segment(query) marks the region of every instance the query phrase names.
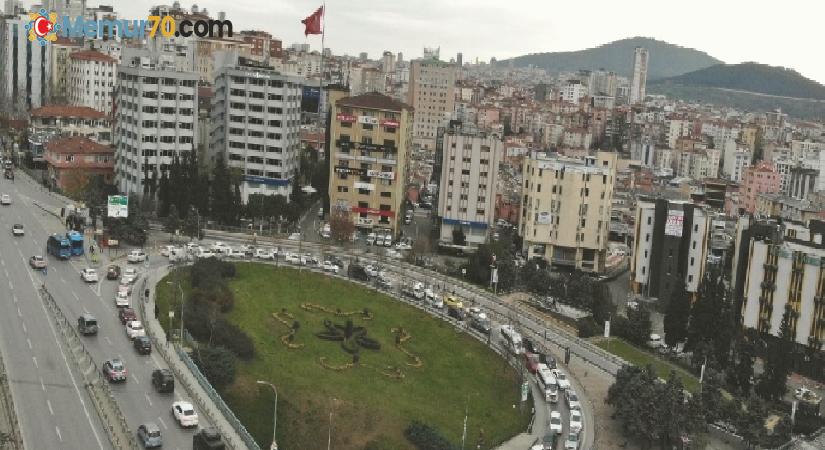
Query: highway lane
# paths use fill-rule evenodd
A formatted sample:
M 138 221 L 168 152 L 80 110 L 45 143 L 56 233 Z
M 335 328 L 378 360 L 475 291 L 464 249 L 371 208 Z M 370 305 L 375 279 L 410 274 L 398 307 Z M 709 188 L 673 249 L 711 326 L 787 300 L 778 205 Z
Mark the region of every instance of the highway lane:
M 108 449 L 112 448 L 86 391 L 81 376 L 72 364 L 70 352 L 64 346 L 37 292 L 41 276 L 29 269 L 27 249 L 35 243 L 30 235 L 13 238 L 10 230 L 13 223 L 26 223 L 20 203 L 0 208 L 0 300 L 0 340 L 25 446 L 31 449 L 72 448 L 95 449 Z M 14 189 L 9 189 L 11 182 L 0 182 L 0 192 L 15 196 Z
M 151 372 L 156 368 L 166 368 L 165 362 L 157 355 L 141 356 L 136 353 L 117 317 L 117 309 L 114 303 L 117 282 L 105 280 L 105 267 L 97 268 L 102 281 L 88 285 L 80 279 L 80 271 L 90 265 L 86 257 L 75 257 L 69 261 L 61 261 L 49 257 L 49 270 L 44 282 L 60 307 L 72 323 L 82 312 L 92 313 L 98 320 L 101 329 L 97 336 L 84 338 L 84 344 L 99 368 L 106 359 L 119 358 L 123 360 L 129 373 L 127 382 L 111 385 L 113 393 L 132 431 L 142 423 L 153 421 L 161 427 L 165 448 L 176 449 L 191 448 L 193 430 L 185 430 L 178 428 L 171 413 L 171 403 L 176 400 L 187 400 L 184 389 L 176 389 L 174 396 L 162 395 L 155 392 L 151 385 Z M 65 232 L 64 226 L 55 218 L 31 204 L 32 199 L 59 205 L 59 200 L 51 197 L 33 185 L 26 183 L 17 183 L 16 201 L 26 208 L 20 208 L 20 222 L 26 226 L 28 238 L 20 242 L 23 255 L 41 254 L 45 253 L 45 241 L 50 233 Z M 139 301 L 136 291 L 132 302 Z M 206 420 L 201 419 L 201 426 L 207 426 Z

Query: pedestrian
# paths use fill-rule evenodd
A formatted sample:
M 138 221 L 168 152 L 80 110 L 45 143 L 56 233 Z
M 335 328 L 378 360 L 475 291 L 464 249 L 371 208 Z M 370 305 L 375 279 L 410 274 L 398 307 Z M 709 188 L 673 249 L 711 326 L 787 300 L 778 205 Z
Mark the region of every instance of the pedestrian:
M 43 271 L 44 275 L 47 275 L 48 273 L 48 269 L 47 267 L 49 266 L 44 266 Z

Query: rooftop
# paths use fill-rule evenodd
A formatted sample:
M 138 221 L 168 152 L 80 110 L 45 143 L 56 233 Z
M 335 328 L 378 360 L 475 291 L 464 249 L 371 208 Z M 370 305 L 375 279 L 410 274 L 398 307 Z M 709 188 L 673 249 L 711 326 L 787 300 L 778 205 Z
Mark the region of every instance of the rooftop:
M 343 98 L 337 101 L 337 105 L 353 107 L 397 111 L 407 110 L 411 111 L 414 109 L 409 105 L 398 101 L 388 96 L 375 92 L 356 96 Z
M 46 144 L 46 148 L 51 152 L 60 153 L 78 153 L 82 154 L 105 153 L 114 153 L 114 148 L 107 145 L 100 144 L 82 136 L 68 136 L 53 139 Z
M 75 52 L 70 54 L 70 58 L 74 60 L 85 60 L 106 62 L 113 63 L 115 62 L 115 59 L 110 56 L 100 52 L 91 50 L 87 50 Z
M 81 106 L 49 105 L 33 109 L 31 112 L 31 118 L 54 117 L 67 117 L 93 119 L 101 119 L 107 117 L 104 113 L 89 107 Z

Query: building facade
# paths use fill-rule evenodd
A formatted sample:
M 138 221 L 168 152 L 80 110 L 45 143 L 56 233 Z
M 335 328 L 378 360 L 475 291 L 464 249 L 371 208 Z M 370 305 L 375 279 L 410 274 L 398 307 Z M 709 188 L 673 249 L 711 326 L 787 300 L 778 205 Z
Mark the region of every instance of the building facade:
M 440 242 L 453 243 L 453 230 L 461 229 L 466 239 L 466 244 L 475 246 L 485 242 L 493 225 L 495 216 L 495 195 L 498 182 L 498 167 L 503 154 L 503 141 L 499 135 L 480 132 L 470 127 L 463 127 L 459 125 L 446 130 L 443 137 L 442 170 L 438 200 L 438 215 L 441 221 L 440 232 Z
M 750 214 L 754 214 L 756 210 L 757 200 L 757 195 L 761 193 L 775 193 L 780 191 L 780 182 L 779 175 L 771 163 L 762 161 L 755 166 L 746 168 L 744 174 L 742 183 L 740 187 L 740 192 L 741 208 Z
M 646 84 L 649 56 L 648 49 L 637 47 L 634 52 L 634 58 L 633 73 L 629 96 L 629 103 L 632 104 L 643 103 L 646 95 Z
M 227 53 L 216 73 L 213 100 L 210 115 L 210 149 L 223 157 L 229 167 L 239 169 L 244 177 L 241 192 L 242 200 L 245 204 L 252 194 L 290 196 L 299 169 L 300 159 L 300 103 L 303 82 L 300 78 L 282 75 L 270 66 L 240 57 L 234 53 Z
M 112 145 L 112 136 L 111 119 L 101 112 L 88 107 L 51 105 L 31 110 L 30 129 L 30 134 L 35 135 L 54 130 L 54 135 L 85 137 L 97 143 L 108 146 Z
M 107 115 L 111 115 L 113 106 L 113 97 L 114 85 L 117 72 L 117 67 L 115 59 L 105 54 L 95 51 L 79 51 L 69 54 L 69 68 L 67 74 L 68 98 L 70 104 L 74 106 L 86 106 L 102 112 Z
M 112 183 L 114 176 L 114 149 L 110 146 L 97 143 L 85 137 L 77 136 L 55 138 L 47 143 L 44 158 L 47 164 L 49 180 L 52 188 L 72 192 L 81 192 L 92 177 L 101 177 L 107 183 Z
M 330 136 L 330 181 L 329 190 L 331 215 L 337 212 L 348 213 L 356 227 L 367 230 L 391 232 L 394 236 L 398 235 L 407 174 L 409 153 L 412 143 L 413 110 L 410 106 L 378 93 L 372 93 L 353 97 L 346 97 L 333 102 L 331 115 Z
M 27 14 L 0 17 L 0 111 L 19 117 L 23 116 L 33 108 L 45 105 L 50 97 L 51 67 L 52 52 L 47 47 L 36 42 L 29 41 L 25 33 L 25 27 L 30 21 Z
M 696 293 L 705 271 L 711 234 L 710 225 L 710 215 L 702 206 L 683 201 L 673 201 L 644 198 L 637 202 L 635 224 L 635 240 L 630 269 L 631 288 L 635 293 L 654 298 L 667 299 L 679 283 L 683 283 L 688 293 Z
M 412 61 L 411 65 L 407 99 L 407 103 L 412 106 L 415 112 L 413 128 L 414 143 L 427 150 L 434 150 L 437 136 L 437 129 L 445 119 L 449 119 L 454 112 L 455 104 L 455 93 L 456 69 L 455 65 L 439 61 L 435 59 L 420 59 Z
M 518 230 L 523 239 L 523 249 L 527 251 L 528 258 L 541 258 L 554 265 L 570 267 L 587 272 L 602 273 L 605 269 L 607 242 L 618 156 L 614 153 L 600 152 L 595 156 L 588 156 L 581 160 L 534 152 L 525 158 L 523 163 L 522 212 Z

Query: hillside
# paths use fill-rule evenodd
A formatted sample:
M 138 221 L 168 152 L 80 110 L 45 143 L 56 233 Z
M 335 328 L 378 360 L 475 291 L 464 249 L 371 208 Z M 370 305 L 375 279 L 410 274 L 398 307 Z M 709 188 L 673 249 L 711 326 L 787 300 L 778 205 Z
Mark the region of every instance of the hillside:
M 602 69 L 614 71 L 620 75 L 631 76 L 632 72 L 634 50 L 637 46 L 649 49 L 650 59 L 648 73 L 648 80 L 672 77 L 723 63 L 704 52 L 675 45 L 662 41 L 641 37 L 634 37 L 616 41 L 594 48 L 577 51 L 563 52 L 537 53 L 516 57 L 512 59 L 515 66 L 520 67 L 531 65 L 544 68 L 550 72 L 575 71 L 582 69 L 593 70 Z M 509 64 L 510 60 L 502 60 L 499 64 Z
M 687 86 L 699 86 L 720 88 L 793 98 L 825 100 L 825 86 L 807 78 L 791 69 L 749 62 L 740 64 L 729 65 L 721 64 L 712 66 L 674 77 L 649 83 L 651 89 L 658 84 L 667 84 Z

